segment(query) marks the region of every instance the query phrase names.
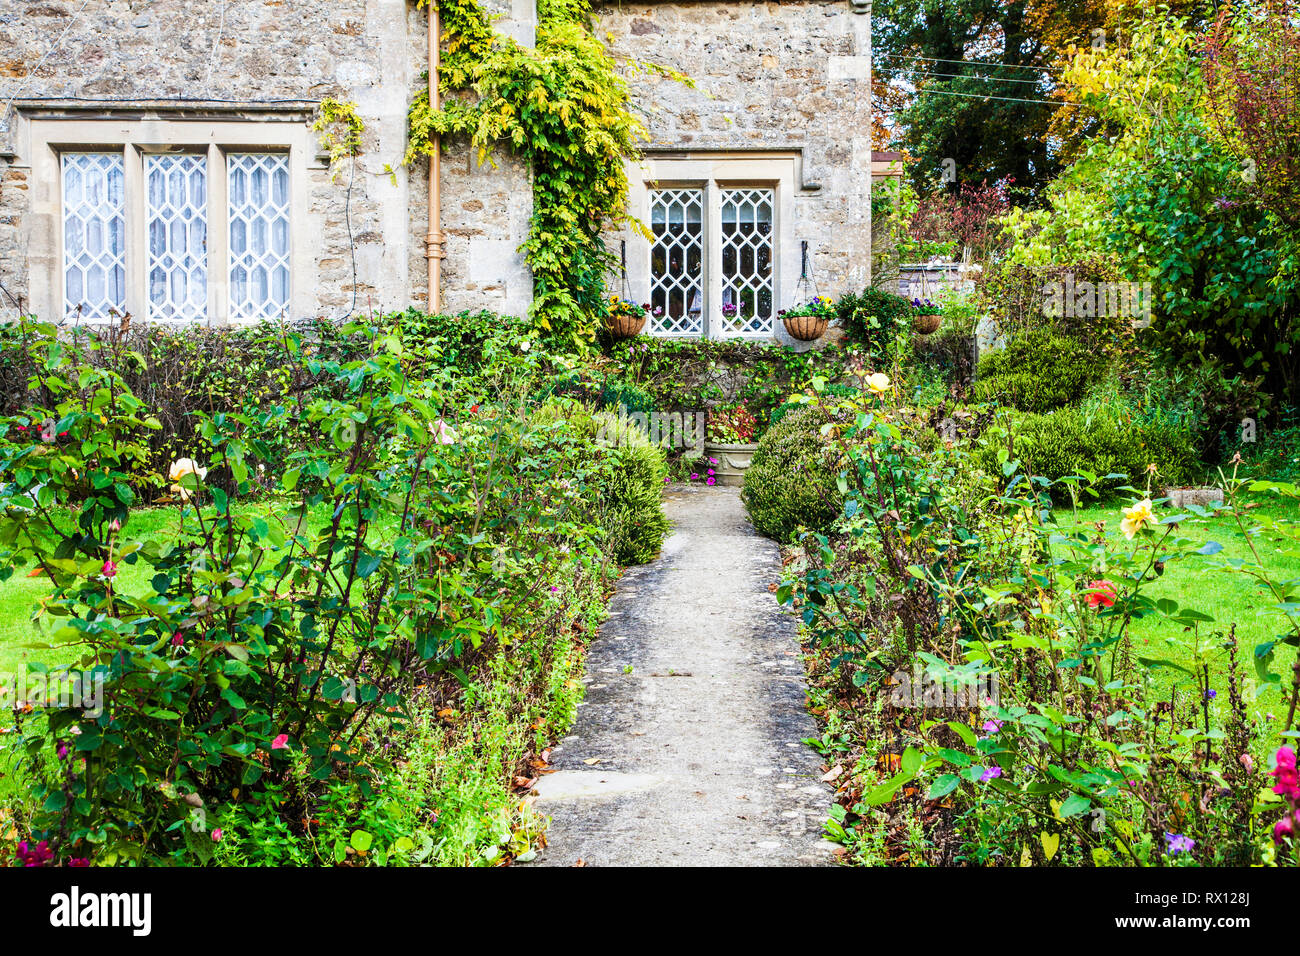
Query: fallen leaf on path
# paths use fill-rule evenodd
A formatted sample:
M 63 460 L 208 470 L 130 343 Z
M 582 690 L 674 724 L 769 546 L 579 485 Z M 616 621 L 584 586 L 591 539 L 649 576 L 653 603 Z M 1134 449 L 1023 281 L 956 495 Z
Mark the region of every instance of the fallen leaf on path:
M 583 761 L 587 765 L 594 765 L 600 763 L 602 758 L 590 758 Z
M 844 769 L 842 765 L 837 764 L 821 777 L 821 781 L 829 783 L 834 781 L 843 773 Z

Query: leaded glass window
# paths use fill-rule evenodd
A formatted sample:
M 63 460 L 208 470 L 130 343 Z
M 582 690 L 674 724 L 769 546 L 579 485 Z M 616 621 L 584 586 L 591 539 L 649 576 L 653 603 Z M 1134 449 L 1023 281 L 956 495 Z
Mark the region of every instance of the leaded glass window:
M 147 259 L 146 277 L 150 318 L 162 320 L 203 320 L 207 314 L 207 162 L 205 156 L 188 154 L 164 154 L 145 156 Z
M 63 295 L 65 316 L 92 319 L 105 319 L 125 311 L 126 289 L 126 241 L 123 153 L 84 153 L 63 153 L 61 158 L 63 211 Z
M 651 300 L 650 333 L 664 335 L 701 335 L 704 331 L 704 286 L 703 251 L 704 191 L 700 189 L 663 189 L 650 192 L 651 228 L 654 238 L 651 248 Z
M 288 155 L 281 153 L 233 153 L 228 156 L 230 307 L 233 319 L 268 319 L 282 316 L 289 309 L 290 283 L 290 201 Z
M 723 283 L 722 319 L 724 333 L 740 335 L 767 335 L 773 328 L 773 189 L 723 189 L 721 195 L 721 234 Z

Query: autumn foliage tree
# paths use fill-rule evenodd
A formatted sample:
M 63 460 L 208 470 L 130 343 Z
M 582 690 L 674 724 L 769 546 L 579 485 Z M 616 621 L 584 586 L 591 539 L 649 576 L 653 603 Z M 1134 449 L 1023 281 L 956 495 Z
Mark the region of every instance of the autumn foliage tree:
M 1205 39 L 1202 66 L 1210 112 L 1228 147 L 1243 159 L 1247 182 L 1251 184 L 1259 201 L 1288 224 L 1300 226 L 1300 5 L 1293 0 L 1264 0 L 1261 8 L 1225 7 Z

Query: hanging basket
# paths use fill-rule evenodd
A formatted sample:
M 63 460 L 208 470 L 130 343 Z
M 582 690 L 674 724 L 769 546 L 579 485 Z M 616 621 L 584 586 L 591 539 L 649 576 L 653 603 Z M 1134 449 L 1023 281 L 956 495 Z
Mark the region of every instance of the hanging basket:
M 821 337 L 826 331 L 829 321 L 829 317 L 825 315 L 806 315 L 783 316 L 783 323 L 788 333 L 794 338 L 801 341 L 813 341 Z
M 608 316 L 607 327 L 612 337 L 616 339 L 630 338 L 640 333 L 645 326 L 647 317 L 643 315 L 639 316 L 625 313 L 619 313 Z
M 935 314 L 915 315 L 913 325 L 916 332 L 923 335 L 929 335 L 936 331 L 939 327 L 942 321 L 942 315 L 937 313 Z

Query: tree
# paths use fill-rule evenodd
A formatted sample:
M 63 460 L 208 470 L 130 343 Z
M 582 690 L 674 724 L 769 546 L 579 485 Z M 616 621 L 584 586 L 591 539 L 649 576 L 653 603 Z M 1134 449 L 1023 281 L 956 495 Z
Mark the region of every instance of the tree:
M 1134 16 L 1120 0 L 879 0 L 875 8 L 876 71 L 887 81 L 914 90 L 912 102 L 894 117 L 901 131 L 897 142 L 917 160 L 910 169 L 917 186 L 942 176 L 955 193 L 959 182 L 1014 180 L 1017 199 L 1036 199 L 1059 171 L 1079 157 L 1089 141 L 1102 132 L 1110 132 L 1095 111 L 1081 103 L 1060 72 L 1079 50 L 1103 50 L 1123 44 Z M 1135 19 L 1185 17 L 1194 28 L 1205 23 L 1213 5 L 1207 0 L 1167 0 L 1158 7 L 1139 4 Z
M 1225 7 L 1205 41 L 1202 67 L 1212 117 L 1228 148 L 1241 159 L 1258 200 L 1291 226 L 1300 226 L 1300 6 L 1291 0 L 1265 0 L 1262 8 L 1234 9 Z
M 1046 134 L 1056 106 L 1051 100 L 1056 87 L 1050 68 L 1056 52 L 1045 44 L 1029 0 L 884 0 L 875 7 L 877 69 L 883 77 L 915 87 L 914 101 L 898 118 L 904 129 L 900 142 L 916 160 L 911 171 L 918 185 L 941 177 L 955 188 L 958 180 L 973 183 L 1015 180 L 1017 194 L 1034 196 L 1059 170 Z M 1058 0 L 1058 5 L 1085 8 L 1099 0 Z

